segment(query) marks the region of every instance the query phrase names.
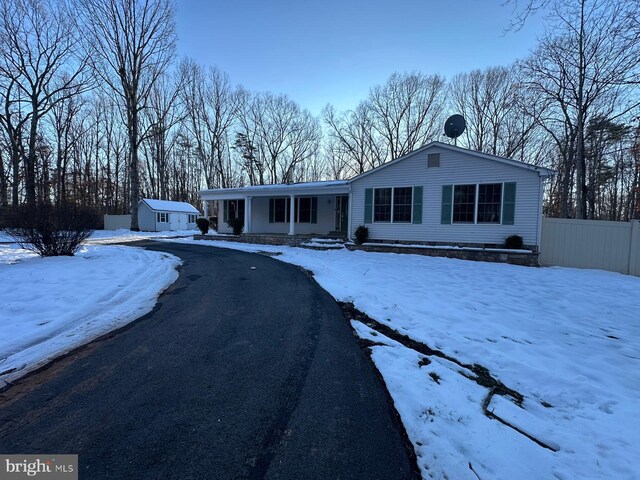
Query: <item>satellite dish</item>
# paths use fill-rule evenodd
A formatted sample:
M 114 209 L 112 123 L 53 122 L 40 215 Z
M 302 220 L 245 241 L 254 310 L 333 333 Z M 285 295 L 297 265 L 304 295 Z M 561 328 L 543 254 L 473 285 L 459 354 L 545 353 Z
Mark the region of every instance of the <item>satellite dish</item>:
M 463 116 L 459 114 L 454 114 L 447 119 L 444 126 L 444 131 L 446 136 L 455 140 L 459 136 L 465 131 L 466 123 Z

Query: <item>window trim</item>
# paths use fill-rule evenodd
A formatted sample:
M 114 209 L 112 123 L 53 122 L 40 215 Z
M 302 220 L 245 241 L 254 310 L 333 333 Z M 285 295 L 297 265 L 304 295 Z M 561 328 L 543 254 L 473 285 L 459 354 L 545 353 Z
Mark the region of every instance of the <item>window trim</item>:
M 169 216 L 168 212 L 155 212 L 157 213 L 156 220 L 157 223 L 169 223 Z M 162 220 L 163 217 L 166 220 Z
M 415 190 L 413 185 L 409 186 L 403 186 L 387 187 L 389 186 L 372 187 L 373 192 L 372 195 L 372 218 L 371 216 L 372 223 L 383 224 L 399 224 L 404 225 L 413 224 L 414 216 L 414 198 Z M 411 217 L 409 221 L 394 221 L 394 197 L 396 188 L 411 188 L 411 200 L 410 204 L 411 210 Z M 391 189 L 390 217 L 390 221 L 385 221 L 375 220 L 376 195 L 376 190 L 382 190 L 385 189 Z
M 504 194 L 504 186 L 506 182 L 502 181 L 503 182 L 490 182 L 468 183 L 458 183 L 451 184 L 452 188 L 451 209 L 451 225 L 487 225 L 492 226 L 499 225 L 503 225 L 503 216 L 504 208 L 503 210 Z M 493 185 L 496 184 L 501 184 L 500 191 L 501 195 L 500 200 L 500 222 L 478 222 L 479 189 L 481 185 Z M 464 185 L 475 185 L 474 214 L 474 222 L 455 222 L 454 219 L 455 193 L 455 187 Z

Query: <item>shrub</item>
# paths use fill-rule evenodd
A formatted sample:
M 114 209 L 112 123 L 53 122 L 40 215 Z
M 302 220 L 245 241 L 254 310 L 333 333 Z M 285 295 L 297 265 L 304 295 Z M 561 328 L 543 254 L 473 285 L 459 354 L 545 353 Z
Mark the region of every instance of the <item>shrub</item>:
M 201 217 L 196 219 L 196 225 L 203 235 L 207 234 L 209 230 L 210 224 L 209 220 L 205 218 Z
M 524 245 L 522 236 L 518 235 L 511 235 L 505 239 L 505 245 L 504 243 L 505 248 L 510 249 L 523 249 Z
M 244 223 L 242 219 L 238 218 L 230 218 L 227 224 L 230 228 L 234 229 L 233 230 L 233 234 L 236 235 L 241 235 L 242 231 L 243 231 Z
M 51 256 L 73 256 L 94 230 L 93 226 L 98 222 L 99 215 L 93 209 L 67 204 L 56 206 L 45 204 L 39 204 L 35 206 L 24 206 L 8 209 L 3 216 L 2 223 L 3 230 L 15 240 L 21 247 L 32 251 L 44 257 Z
M 366 242 L 368 238 L 369 233 L 368 228 L 362 225 L 359 225 L 354 232 L 356 243 L 360 245 Z

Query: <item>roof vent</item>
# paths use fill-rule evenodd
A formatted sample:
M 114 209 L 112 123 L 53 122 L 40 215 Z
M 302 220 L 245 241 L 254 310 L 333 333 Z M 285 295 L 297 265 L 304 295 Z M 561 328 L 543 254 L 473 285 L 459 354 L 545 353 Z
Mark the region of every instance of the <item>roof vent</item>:
M 440 167 L 440 153 L 435 153 L 431 154 L 428 154 L 427 163 L 427 167 L 430 168 L 435 168 Z

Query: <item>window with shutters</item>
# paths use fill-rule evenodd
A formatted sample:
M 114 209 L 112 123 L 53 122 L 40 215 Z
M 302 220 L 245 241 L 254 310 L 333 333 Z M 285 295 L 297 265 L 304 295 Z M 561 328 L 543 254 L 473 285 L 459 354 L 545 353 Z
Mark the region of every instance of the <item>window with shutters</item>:
M 500 223 L 502 195 L 502 183 L 497 183 L 495 184 L 480 184 L 478 190 L 477 223 Z
M 413 200 L 413 187 L 392 187 L 388 188 L 380 188 L 374 189 L 373 202 L 373 221 L 383 223 L 411 223 L 414 203 Z
M 160 223 L 168 223 L 168 213 L 164 212 L 158 212 L 157 215 L 157 222 Z
M 441 223 L 480 224 L 513 224 L 513 220 L 515 208 L 515 191 L 516 183 L 505 183 L 477 184 L 443 186 Z

